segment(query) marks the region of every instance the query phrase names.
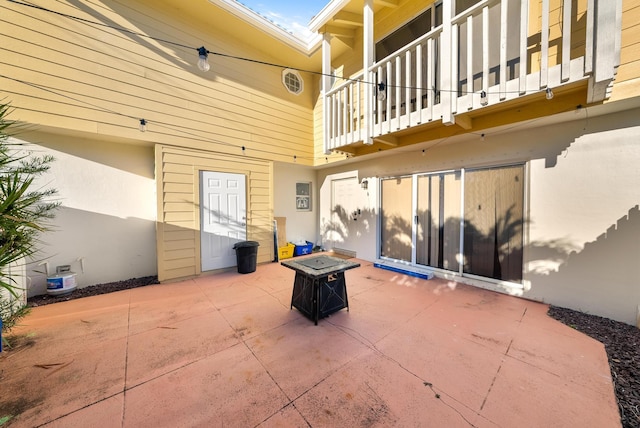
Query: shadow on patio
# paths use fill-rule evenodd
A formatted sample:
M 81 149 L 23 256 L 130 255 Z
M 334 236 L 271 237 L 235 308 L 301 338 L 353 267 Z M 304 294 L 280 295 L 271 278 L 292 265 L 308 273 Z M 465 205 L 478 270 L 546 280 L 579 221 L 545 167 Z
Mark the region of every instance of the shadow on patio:
M 369 262 L 359 261 L 363 266 L 346 272 L 350 307 L 320 321 L 317 327 L 295 309 L 289 310 L 294 272 L 276 263 L 260 265 L 255 273 L 245 275 L 229 272 L 176 283 L 149 286 L 35 308 L 14 333 L 28 336 L 24 347 L 0 358 L 0 416 L 17 415 L 6 425 L 59 427 L 82 426 L 121 427 L 156 426 L 237 426 L 241 427 L 404 426 L 465 427 L 530 426 L 621 426 L 604 345 L 546 316 L 548 306 L 439 279 L 423 280 L 373 267 Z

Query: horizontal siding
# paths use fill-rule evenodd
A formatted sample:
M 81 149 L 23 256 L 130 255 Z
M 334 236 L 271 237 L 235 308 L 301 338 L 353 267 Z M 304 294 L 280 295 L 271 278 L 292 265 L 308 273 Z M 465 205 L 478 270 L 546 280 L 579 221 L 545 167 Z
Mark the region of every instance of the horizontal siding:
M 313 76 L 303 73 L 307 90 L 299 97 L 289 94 L 281 83 L 281 69 L 234 59 L 211 55 L 212 71 L 202 74 L 194 65 L 197 59 L 195 50 L 121 32 L 110 28 L 80 24 L 76 21 L 51 13 L 3 1 L 0 5 L 0 66 L 4 75 L 17 80 L 1 79 L 0 96 L 10 101 L 19 119 L 28 123 L 63 128 L 125 139 L 177 145 L 238 155 L 244 145 L 247 153 L 268 160 L 292 162 L 294 154 L 301 163 L 313 163 L 313 136 L 312 87 Z M 45 5 L 59 12 L 132 30 L 149 36 L 196 47 L 204 43 L 211 50 L 227 52 L 235 56 L 274 62 L 259 50 L 238 43 L 227 34 L 216 33 L 216 26 L 195 22 L 163 5 L 148 1 L 115 2 L 106 0 L 73 2 L 62 0 Z M 148 133 L 139 133 L 138 118 L 148 120 Z M 215 6 L 209 5 L 213 18 L 217 20 Z
M 624 98 L 628 98 L 640 95 L 640 0 L 623 0 L 621 51 L 620 64 L 614 85 L 612 97 L 617 99 Z M 616 91 L 616 87 L 624 87 L 624 90 Z
M 192 204 L 196 202 L 195 201 L 192 193 L 181 193 L 172 192 L 165 194 L 164 203 L 175 203 L 177 202 L 182 203 L 188 203 Z
M 162 281 L 200 274 L 200 229 L 199 206 L 199 171 L 205 170 L 243 174 L 247 176 L 247 239 L 259 241 L 258 258 L 259 264 L 273 260 L 273 245 L 272 224 L 273 216 L 272 177 L 273 173 L 270 162 L 245 156 L 230 156 L 225 154 L 191 150 L 159 145 L 156 148 L 156 175 L 163 178 L 158 181 L 158 277 Z
M 185 239 L 183 240 L 167 240 L 165 243 L 165 251 L 167 252 L 179 250 L 195 250 L 195 239 Z
M 192 230 L 179 229 L 179 230 L 172 229 L 170 225 L 164 225 L 164 234 L 167 241 L 178 242 L 190 241 L 194 241 L 196 237 L 196 231 Z
M 183 260 L 193 260 L 196 256 L 196 250 L 194 246 L 190 248 L 175 249 L 171 249 L 165 248 L 164 253 L 166 261 Z

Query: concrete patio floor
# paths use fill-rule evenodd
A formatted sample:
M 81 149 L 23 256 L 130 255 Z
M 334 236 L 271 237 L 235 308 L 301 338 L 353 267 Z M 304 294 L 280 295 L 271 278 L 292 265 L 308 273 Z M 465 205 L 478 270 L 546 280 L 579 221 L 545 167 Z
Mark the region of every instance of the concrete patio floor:
M 361 267 L 346 272 L 350 307 L 320 321 L 316 326 L 295 309 L 289 310 L 294 272 L 276 263 L 260 265 L 255 273 L 243 275 L 233 271 L 170 284 L 155 285 L 34 308 L 15 333 L 28 335 L 29 345 L 0 359 L 0 416 L 21 412 L 6 425 L 14 427 L 194 427 L 310 427 L 398 426 L 406 427 L 617 427 L 620 422 L 604 345 L 546 316 L 548 306 L 440 279 L 424 280 L 376 268 L 364 260 Z

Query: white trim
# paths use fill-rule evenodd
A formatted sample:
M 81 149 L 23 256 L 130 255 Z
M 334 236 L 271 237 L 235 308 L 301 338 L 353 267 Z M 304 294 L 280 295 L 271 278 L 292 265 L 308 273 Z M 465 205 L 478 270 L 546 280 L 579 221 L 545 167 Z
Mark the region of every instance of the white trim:
M 318 32 L 321 27 L 327 24 L 328 21 L 333 18 L 333 16 L 343 8 L 350 3 L 350 0 L 333 0 L 322 9 L 316 16 L 312 18 L 308 25 L 309 29 L 313 32 Z
M 491 278 L 475 276 L 468 274 L 461 275 L 456 272 L 442 269 L 419 265 L 413 265 L 407 262 L 384 258 L 377 258 L 374 263 L 382 266 L 428 276 L 430 279 L 435 277 L 473 286 L 480 288 L 516 296 L 523 296 L 523 288 L 522 284 L 505 281 L 497 280 Z
M 296 50 L 306 55 L 310 56 L 321 47 L 322 36 L 316 33 L 307 43 L 303 40 L 279 26 L 270 21 L 265 17 L 234 0 L 209 0 L 209 2 L 228 12 L 287 45 Z M 316 29 L 311 31 L 317 32 Z
M 300 95 L 304 90 L 304 81 L 302 77 L 299 72 L 295 69 L 288 68 L 283 70 L 281 75 L 282 79 L 283 86 L 292 94 L 296 95 Z M 296 91 L 289 87 L 287 83 L 287 76 L 291 74 L 296 77 L 298 81 L 299 85 L 299 90 Z

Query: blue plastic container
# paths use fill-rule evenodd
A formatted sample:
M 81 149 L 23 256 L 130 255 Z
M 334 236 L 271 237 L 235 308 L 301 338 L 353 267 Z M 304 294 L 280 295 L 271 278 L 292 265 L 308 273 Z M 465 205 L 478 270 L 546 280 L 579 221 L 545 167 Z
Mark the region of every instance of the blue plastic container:
M 294 256 L 297 256 L 309 254 L 312 252 L 313 245 L 314 244 L 306 240 L 306 245 L 295 245 L 294 254 Z

